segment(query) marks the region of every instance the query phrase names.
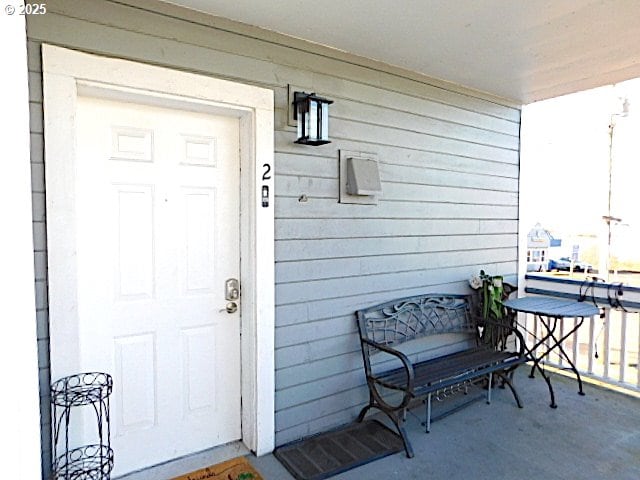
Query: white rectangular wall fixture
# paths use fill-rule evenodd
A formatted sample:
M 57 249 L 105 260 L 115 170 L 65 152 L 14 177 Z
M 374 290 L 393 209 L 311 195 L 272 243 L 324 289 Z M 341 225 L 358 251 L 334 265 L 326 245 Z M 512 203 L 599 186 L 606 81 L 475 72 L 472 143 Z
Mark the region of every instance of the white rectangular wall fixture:
M 341 150 L 339 159 L 340 167 L 340 203 L 365 204 L 369 204 L 374 205 L 378 203 L 378 199 L 382 192 L 377 155 L 372 153 L 357 152 Z
M 368 196 L 380 194 L 382 190 L 378 168 L 378 162 L 372 158 L 351 157 L 347 157 L 347 193 L 351 195 L 364 195 Z

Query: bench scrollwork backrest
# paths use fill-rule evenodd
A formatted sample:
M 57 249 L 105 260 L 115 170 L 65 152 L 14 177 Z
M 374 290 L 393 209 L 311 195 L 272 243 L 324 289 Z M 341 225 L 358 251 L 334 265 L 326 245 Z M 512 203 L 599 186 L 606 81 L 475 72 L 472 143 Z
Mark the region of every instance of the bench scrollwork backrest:
M 453 333 L 476 333 L 476 325 L 470 313 L 468 297 L 464 295 L 448 295 L 429 294 L 420 296 L 409 297 L 357 311 L 358 323 L 361 337 L 383 345 L 392 346 L 418 338 L 436 334 Z M 376 348 L 370 348 L 369 354 L 377 353 Z

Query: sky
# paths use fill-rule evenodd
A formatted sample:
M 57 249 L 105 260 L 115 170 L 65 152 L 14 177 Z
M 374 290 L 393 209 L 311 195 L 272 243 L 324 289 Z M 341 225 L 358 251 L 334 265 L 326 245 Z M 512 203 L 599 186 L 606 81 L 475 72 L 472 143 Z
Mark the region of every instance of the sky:
M 640 258 L 640 170 L 640 78 L 630 81 L 531 104 L 523 107 L 522 124 L 521 176 L 522 207 L 521 219 L 532 227 L 538 222 L 558 238 L 589 234 L 597 235 L 607 228 L 602 216 L 608 214 L 609 170 L 610 156 L 612 167 L 612 186 L 611 215 L 622 219 L 622 225 L 613 228 L 618 256 Z M 613 145 L 610 150 L 610 125 L 613 118 Z M 625 98 L 629 113 L 622 115 Z

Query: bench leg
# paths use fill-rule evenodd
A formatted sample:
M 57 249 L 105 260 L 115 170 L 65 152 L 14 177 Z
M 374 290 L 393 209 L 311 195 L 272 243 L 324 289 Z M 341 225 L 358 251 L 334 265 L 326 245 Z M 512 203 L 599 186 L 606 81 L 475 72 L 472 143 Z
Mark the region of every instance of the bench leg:
M 425 431 L 426 433 L 430 433 L 431 420 L 432 402 L 432 395 L 430 392 L 427 397 L 426 418 L 425 427 Z
M 414 454 L 413 449 L 409 441 L 407 433 L 404 427 L 404 423 L 401 416 L 400 412 L 390 412 L 380 408 L 380 409 L 393 423 L 396 427 L 402 439 L 406 454 L 408 458 L 413 458 Z
M 386 415 L 390 419 L 397 429 L 402 439 L 406 454 L 408 458 L 413 458 L 414 454 L 413 449 L 409 441 L 407 433 L 403 425 L 406 414 L 406 408 L 401 412 L 388 410 L 377 404 L 371 403 L 365 406 L 360 412 L 357 421 L 359 423 L 363 421 L 369 409 L 376 408 Z
M 376 406 L 374 405 L 370 403 L 371 404 L 364 406 L 359 415 L 356 422 L 361 423 L 364 419 L 368 410 Z
M 396 425 L 401 436 L 407 457 L 408 458 L 412 458 L 414 457 L 414 453 L 411 445 L 408 438 L 407 433 L 403 425 L 398 424 Z
M 487 398 L 487 402 L 485 403 L 490 404 L 491 402 L 492 382 L 493 377 L 493 373 L 489 373 L 488 375 L 488 379 Z

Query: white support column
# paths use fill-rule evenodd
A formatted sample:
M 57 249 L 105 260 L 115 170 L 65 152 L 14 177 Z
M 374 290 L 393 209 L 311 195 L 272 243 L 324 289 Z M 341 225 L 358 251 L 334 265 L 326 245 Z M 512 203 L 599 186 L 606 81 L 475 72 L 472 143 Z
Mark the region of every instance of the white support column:
M 527 270 L 528 231 L 536 224 L 535 213 L 531 206 L 536 204 L 535 198 L 538 193 L 538 184 L 537 180 L 538 176 L 535 171 L 536 166 L 536 162 L 530 140 L 526 135 L 521 136 L 520 140 L 519 173 L 518 208 L 518 296 L 524 296 L 525 282 L 525 277 Z M 528 119 L 530 118 L 527 106 L 523 106 L 521 113 L 521 119 L 520 132 L 525 131 Z
M 2 330 L 0 334 L 0 375 L 3 393 L 0 397 L 0 463 L 0 479 L 39 480 L 41 476 L 40 424 L 33 257 L 28 86 L 25 18 L 15 13 L 10 16 L 12 6 L 22 2 L 11 3 L 0 1 L 0 62 L 2 73 L 0 92 L 0 229 L 0 314 Z

